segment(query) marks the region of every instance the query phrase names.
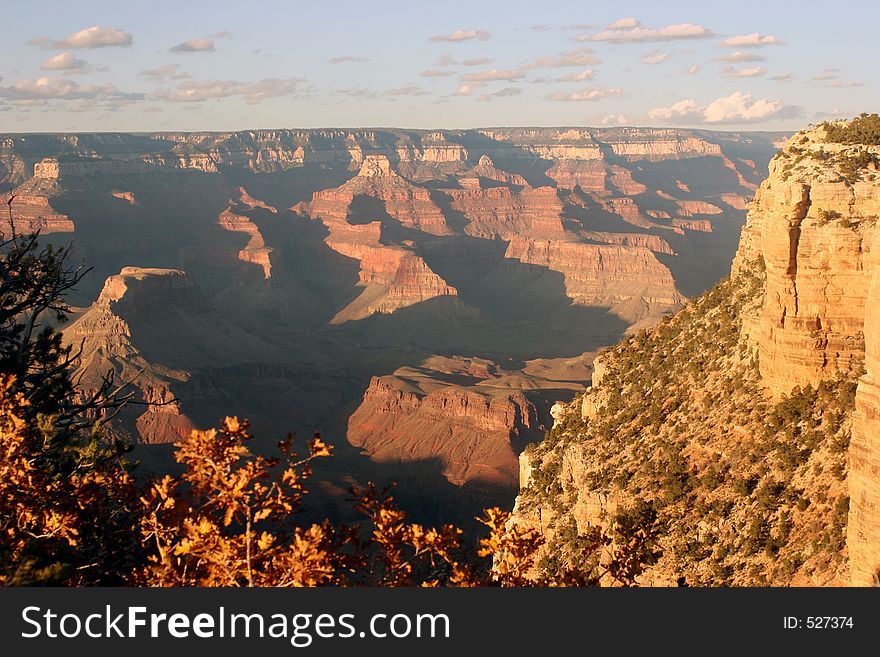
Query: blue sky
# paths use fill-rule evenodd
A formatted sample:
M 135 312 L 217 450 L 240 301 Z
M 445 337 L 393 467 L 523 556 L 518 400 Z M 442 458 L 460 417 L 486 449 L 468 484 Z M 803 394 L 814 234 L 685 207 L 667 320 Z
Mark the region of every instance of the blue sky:
M 795 129 L 817 120 L 879 110 L 876 35 L 880 9 L 868 2 L 697 2 L 444 2 L 291 2 L 199 0 L 24 2 L 3 2 L 4 36 L 0 49 L 0 132 L 82 131 L 225 130 L 274 127 L 375 126 L 462 128 L 513 125 L 662 125 L 733 129 Z

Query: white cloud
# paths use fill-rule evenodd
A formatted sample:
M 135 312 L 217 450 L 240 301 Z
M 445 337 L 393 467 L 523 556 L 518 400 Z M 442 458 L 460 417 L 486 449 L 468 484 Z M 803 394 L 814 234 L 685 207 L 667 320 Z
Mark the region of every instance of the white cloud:
M 52 77 L 45 76 L 30 80 L 22 80 L 8 86 L 0 87 L 0 97 L 18 101 L 75 100 L 101 100 L 124 101 L 139 100 L 143 98 L 143 94 L 122 92 L 112 84 L 101 85 L 79 84 L 67 77 Z
M 652 120 L 660 120 L 666 122 L 681 123 L 697 120 L 702 116 L 703 108 L 696 103 L 693 99 L 685 99 L 674 104 L 668 107 L 660 107 L 654 108 L 648 112 L 648 118 Z
M 432 78 L 445 77 L 455 75 L 455 71 L 447 70 L 443 70 L 429 69 L 421 72 L 419 76 L 424 77 Z
M 454 42 L 459 42 L 471 40 L 487 40 L 491 37 L 487 31 L 470 29 L 471 30 L 463 30 L 459 29 L 447 35 L 436 35 L 430 38 L 431 41 Z
M 704 118 L 707 123 L 717 123 L 748 122 L 766 120 L 782 113 L 785 108 L 781 100 L 754 99 L 750 93 L 735 92 L 729 96 L 718 98 L 707 105 L 704 112 Z
M 457 90 L 453 95 L 462 96 L 466 96 L 470 95 L 475 91 L 480 88 L 485 86 L 485 82 L 478 82 L 472 83 L 461 84 Z
M 648 119 L 670 123 L 706 123 L 710 124 L 758 122 L 775 118 L 784 118 L 793 116 L 798 112 L 798 108 L 784 105 L 781 100 L 756 99 L 750 94 L 737 91 L 728 96 L 718 98 L 704 106 L 691 99 L 686 99 L 667 107 L 657 107 L 648 112 Z
M 828 83 L 823 85 L 835 88 L 847 88 L 863 86 L 864 83 L 850 80 L 844 80 L 840 78 L 841 69 L 835 68 L 826 68 L 820 73 L 814 76 L 811 80 L 822 83 Z
M 660 64 L 666 61 L 670 58 L 670 55 L 663 53 L 654 53 L 641 57 L 641 63 L 649 65 L 655 65 Z
M 595 76 L 595 71 L 591 67 L 582 71 L 570 73 L 557 78 L 556 81 L 562 82 L 569 81 L 584 82 L 593 79 Z
M 603 125 L 625 125 L 628 121 L 627 116 L 620 114 L 607 114 L 599 117 L 599 122 Z
M 701 66 L 698 64 L 694 64 L 688 68 L 683 71 L 684 75 L 692 76 L 697 74 L 701 70 Z
M 546 100 L 569 102 L 598 101 L 603 98 L 623 94 L 622 89 L 616 88 L 594 87 L 572 92 L 558 92 L 548 95 Z
M 615 27 L 615 22 L 607 29 L 591 36 L 587 34 L 581 35 L 576 40 L 585 41 L 602 41 L 620 43 L 634 42 L 679 40 L 705 38 L 713 36 L 713 32 L 704 26 L 692 23 L 685 23 L 669 25 L 661 28 L 652 28 L 642 27 L 637 20 L 635 25 L 628 23 L 629 27 Z
M 78 59 L 69 51 L 65 51 L 49 58 L 43 62 L 40 68 L 43 70 L 82 71 L 88 66 L 85 61 Z
M 811 78 L 815 81 L 823 81 L 834 80 L 839 78 L 840 70 L 836 68 L 827 68 L 820 73 L 816 75 Z
M 178 102 L 199 102 L 214 99 L 238 96 L 242 97 L 250 104 L 255 104 L 269 98 L 294 94 L 298 84 L 305 80 L 299 78 L 287 79 L 266 79 L 255 82 L 242 82 L 226 80 L 212 80 L 186 81 L 182 82 L 172 89 L 161 89 L 151 94 L 150 99 Z
M 767 69 L 762 66 L 757 66 L 741 69 L 735 69 L 732 67 L 726 67 L 722 74 L 729 77 L 743 78 L 757 77 L 765 74 Z
M 182 71 L 180 65 L 176 64 L 167 64 L 154 69 L 146 70 L 140 72 L 140 76 L 154 81 L 175 80 L 189 79 L 190 75 Z
M 638 20 L 633 17 L 627 17 L 615 21 L 608 26 L 607 30 L 618 30 L 634 28 L 638 27 L 642 24 Z
M 598 64 L 600 61 L 590 48 L 583 47 L 571 51 L 567 51 L 556 55 L 540 57 L 528 65 L 528 68 L 545 68 L 578 67 Z
M 786 73 L 778 75 L 767 78 L 770 80 L 778 82 L 787 82 L 791 81 L 796 77 L 791 73 Z
M 44 36 L 33 39 L 29 43 L 44 49 L 77 49 L 119 46 L 124 47 L 131 46 L 133 42 L 133 35 L 118 28 L 112 28 L 93 26 L 67 36 L 63 39 L 56 41 Z
M 169 49 L 170 52 L 181 53 L 204 52 L 214 52 L 215 46 L 213 39 L 209 38 L 205 38 L 203 39 L 192 39 L 176 45 Z
M 753 62 L 764 61 L 765 57 L 754 52 L 736 51 L 728 55 L 723 56 L 719 58 L 721 61 L 734 62 Z
M 515 87 L 506 87 L 489 94 L 481 95 L 477 100 L 485 102 L 501 97 L 508 97 L 520 95 L 522 93 L 522 89 Z
M 344 56 L 339 56 L 331 58 L 327 60 L 329 64 L 335 65 L 345 63 L 362 63 L 370 61 L 366 57 L 346 55 Z
M 526 76 L 524 69 L 512 69 L 506 70 L 496 69 L 492 69 L 487 71 L 482 71 L 463 75 L 462 80 L 469 82 L 507 81 L 512 81 L 521 79 Z
M 417 96 L 430 95 L 430 92 L 416 85 L 407 85 L 387 90 L 386 95 L 391 96 Z
M 745 47 L 760 47 L 772 45 L 785 45 L 784 41 L 772 35 L 762 35 L 758 33 L 753 33 L 745 35 L 739 35 L 727 38 L 721 42 L 721 46 L 742 48 Z
M 487 64 L 493 61 L 492 59 L 488 58 L 473 58 L 471 59 L 467 59 L 460 61 L 461 65 L 468 67 L 478 66 L 482 65 Z

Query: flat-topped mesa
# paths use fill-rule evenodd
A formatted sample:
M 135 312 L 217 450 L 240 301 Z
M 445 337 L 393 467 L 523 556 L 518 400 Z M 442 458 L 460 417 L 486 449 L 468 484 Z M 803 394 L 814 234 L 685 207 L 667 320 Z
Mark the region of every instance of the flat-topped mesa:
M 425 135 L 419 140 L 397 146 L 396 151 L 400 163 L 407 163 L 433 165 L 441 165 L 460 164 L 466 162 L 468 158 L 468 150 L 461 144 L 449 141 L 446 134 L 438 131 Z
M 194 284 L 184 271 L 176 269 L 160 268 L 148 268 L 128 266 L 122 268 L 119 274 L 111 276 L 107 278 L 96 303 L 100 304 L 105 303 L 117 302 L 125 298 L 127 302 L 138 298 L 149 300 L 152 294 L 157 293 L 166 294 L 185 294 L 194 289 Z
M 241 261 L 257 265 L 261 268 L 265 279 L 270 279 L 272 266 L 270 258 L 272 251 L 271 247 L 266 246 L 263 236 L 258 227 L 253 223 L 249 217 L 234 212 L 231 206 L 219 214 L 217 222 L 221 227 L 228 231 L 243 233 L 248 236 L 248 243 L 239 251 L 238 256 Z
M 135 175 L 144 173 L 149 169 L 137 155 L 131 155 L 123 157 L 93 157 L 78 155 L 67 155 L 63 156 L 45 158 L 34 164 L 34 178 L 50 181 L 59 181 L 67 178 L 96 175 L 121 175 L 130 174 Z
M 656 235 L 637 233 L 615 233 L 600 231 L 580 231 L 579 236 L 589 241 L 610 244 L 615 244 L 630 247 L 640 247 L 645 248 L 656 253 L 661 253 L 667 255 L 675 255 L 675 251 L 666 239 Z
M 722 149 L 718 144 L 710 142 L 700 136 L 683 131 L 656 129 L 632 128 L 609 129 L 600 139 L 609 146 L 614 155 L 622 158 L 635 160 L 668 159 L 679 159 L 710 156 L 722 156 Z
M 196 170 L 205 173 L 215 173 L 219 172 L 218 164 L 215 156 L 208 153 L 194 151 L 179 145 L 166 152 L 145 154 L 141 158 L 146 164 L 154 166 Z
M 429 377 L 413 377 L 406 367 L 392 375 L 372 378 L 359 408 L 350 416 L 347 437 L 352 444 L 363 449 L 374 460 L 381 462 L 406 462 L 435 459 L 440 462 L 444 476 L 453 484 L 480 483 L 512 489 L 518 482 L 518 467 L 515 445 L 528 439 L 537 429 L 537 414 L 533 405 L 519 392 L 434 384 Z

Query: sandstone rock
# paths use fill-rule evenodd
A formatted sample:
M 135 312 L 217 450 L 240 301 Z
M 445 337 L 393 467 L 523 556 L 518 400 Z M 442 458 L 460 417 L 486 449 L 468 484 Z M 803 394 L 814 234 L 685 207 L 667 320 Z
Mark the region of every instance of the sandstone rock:
M 871 279 L 865 304 L 865 339 L 866 345 L 865 362 L 866 372 L 859 381 L 856 398 L 856 409 L 852 437 L 849 450 L 850 464 L 848 477 L 850 504 L 847 531 L 847 544 L 851 566 L 852 581 L 853 585 L 868 586 L 880 584 L 880 244 L 874 235 L 870 256 L 865 260 Z
M 872 218 L 880 214 L 880 188 L 866 183 L 850 185 L 828 169 L 807 164 L 792 177 L 783 174 L 783 169 L 795 160 L 792 155 L 771 161 L 770 176 L 758 190 L 742 237 L 737 259 L 762 257 L 767 271 L 767 291 L 759 329 L 761 373 L 768 386 L 777 393 L 842 372 L 857 371 L 864 359 L 864 314 L 870 278 L 865 262 L 874 228 Z M 846 225 L 839 219 L 825 220 L 830 211 L 834 217 L 847 217 Z M 808 133 L 811 139 L 819 138 L 815 133 Z
M 553 187 L 531 188 L 527 187 L 518 192 L 508 187 L 493 187 L 486 189 L 444 190 L 452 201 L 452 207 L 466 217 L 470 222 L 464 229 L 468 234 L 485 239 L 498 238 L 508 240 L 517 236 L 528 236 L 560 239 L 564 237 L 562 218 L 563 207 Z
M 669 269 L 659 261 L 651 251 L 645 248 L 590 244 L 572 241 L 539 240 L 527 238 L 515 238 L 510 240 L 505 257 L 514 258 L 526 263 L 543 266 L 563 274 L 567 296 L 577 304 L 614 307 L 635 300 L 654 306 L 670 307 L 681 303 L 684 297 L 676 290 L 675 282 Z
M 325 219 L 324 223 L 331 233 L 324 241 L 337 252 L 360 261 L 359 284 L 366 288 L 359 297 L 335 316 L 332 323 L 340 323 L 369 316 L 374 313 L 391 313 L 400 308 L 406 307 L 437 296 L 456 296 L 458 291 L 430 269 L 422 258 L 404 246 L 389 246 L 381 242 L 382 228 L 379 222 L 355 225 L 339 220 Z
M 270 258 L 272 248 L 266 246 L 264 239 L 258 228 L 249 217 L 236 213 L 229 207 L 218 216 L 217 223 L 223 228 L 228 231 L 245 233 L 248 237 L 248 241 L 244 248 L 239 252 L 239 259 L 243 261 L 258 265 L 262 269 L 265 280 L 270 278 L 272 265 Z
M 128 202 L 128 203 L 132 205 L 136 204 L 136 200 L 134 195 L 132 192 L 115 190 L 111 192 L 112 196 Z
M 373 459 L 380 462 L 406 462 L 438 458 L 449 481 L 458 485 L 475 482 L 510 488 L 516 487 L 519 475 L 516 445 L 534 434 L 537 425 L 535 408 L 521 393 L 487 388 L 452 386 L 430 386 L 430 380 L 400 375 L 373 377 L 360 405 L 348 420 L 348 440 L 362 449 Z

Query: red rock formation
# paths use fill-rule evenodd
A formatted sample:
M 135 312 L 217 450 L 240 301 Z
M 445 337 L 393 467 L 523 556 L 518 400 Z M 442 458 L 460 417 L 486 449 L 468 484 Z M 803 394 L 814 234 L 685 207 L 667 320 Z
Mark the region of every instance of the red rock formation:
M 579 187 L 586 192 L 601 193 L 607 191 L 607 171 L 605 163 L 600 160 L 563 160 L 556 161 L 547 171 L 547 176 L 553 179 L 559 188 L 568 189 Z
M 720 208 L 708 202 L 695 200 L 685 200 L 673 199 L 678 207 L 677 215 L 681 217 L 691 217 L 701 215 L 717 215 L 723 212 Z
M 646 192 L 648 188 L 643 184 L 633 179 L 631 172 L 623 167 L 616 165 L 609 165 L 611 183 L 622 193 L 627 196 L 637 195 Z
M 711 222 L 705 219 L 688 219 L 674 218 L 671 222 L 673 226 L 682 228 L 694 231 L 711 233 L 713 230 Z
M 613 244 L 624 246 L 645 248 L 656 253 L 661 253 L 674 256 L 675 252 L 667 241 L 661 237 L 655 235 L 634 233 L 615 233 L 595 231 L 583 231 L 578 234 L 588 240 L 608 244 Z
M 750 199 L 739 194 L 731 193 L 723 193 L 718 196 L 720 201 L 737 210 L 747 210 Z
M 139 401 L 155 405 L 149 406 L 129 406 L 124 409 L 123 424 L 141 443 L 173 442 L 188 435 L 194 426 L 183 413 L 171 390 L 172 385 L 187 381 L 189 374 L 148 362 L 133 343 L 129 323 L 118 312 L 117 304 L 122 301 L 134 286 L 135 291 L 127 301 L 135 305 L 142 303 L 153 304 L 156 300 L 139 288 L 144 280 L 148 280 L 148 285 L 173 296 L 186 293 L 189 283 L 183 272 L 176 270 L 124 267 L 119 274 L 108 278 L 98 299 L 85 313 L 63 330 L 64 343 L 83 347 L 77 366 L 77 375 L 81 377 L 81 389 L 84 395 L 91 394 L 100 384 L 103 376 L 109 371 L 114 372 L 117 381 L 131 381 Z
M 647 248 L 610 245 L 601 245 L 570 241 L 557 241 L 516 238 L 510 241 L 505 256 L 530 264 L 543 266 L 563 274 L 567 296 L 577 304 L 614 307 L 635 300 L 651 306 L 673 306 L 681 303 L 684 297 L 676 290 L 675 282 L 669 269 Z
M 54 210 L 50 204 L 50 198 L 57 196 L 62 192 L 58 184 L 58 162 L 53 158 L 48 158 L 34 165 L 35 176 L 13 189 L 9 196 L 13 198 L 11 206 L 16 233 L 30 233 L 38 230 L 42 233 L 71 232 L 75 230 L 74 224 L 69 217 Z
M 761 258 L 767 270 L 761 314 L 746 328 L 751 339 L 758 344 L 761 378 L 776 395 L 844 373 L 865 372 L 858 384 L 849 459 L 848 485 L 850 497 L 847 530 L 847 544 L 852 584 L 875 585 L 880 572 L 880 389 L 878 385 L 880 345 L 880 257 L 880 243 L 875 221 L 880 212 L 880 191 L 875 170 L 862 170 L 859 181 L 848 180 L 835 157 L 818 159 L 803 157 L 801 153 L 819 150 L 848 157 L 865 149 L 877 156 L 880 148 L 875 146 L 850 146 L 826 143 L 824 128 L 820 127 L 798 134 L 770 164 L 770 174 L 758 190 L 741 239 L 734 270 Z
M 870 279 L 865 260 L 868 243 L 866 236 L 872 229 L 874 217 L 880 215 L 880 193 L 877 186 L 866 182 L 849 185 L 833 167 L 816 165 L 812 159 L 794 164 L 794 154 L 771 161 L 770 175 L 758 191 L 741 240 L 738 259 L 762 257 L 767 268 L 767 292 L 757 333 L 759 337 L 761 373 L 768 386 L 777 393 L 846 371 L 858 370 L 864 359 L 864 317 Z M 821 133 L 807 132 L 811 140 L 821 140 Z M 781 168 L 791 164 L 790 170 L 784 174 Z M 833 149 L 835 145 L 823 144 L 824 149 Z
M 335 251 L 360 261 L 359 284 L 366 288 L 358 298 L 335 316 L 333 324 L 365 317 L 377 312 L 386 313 L 438 296 L 457 296 L 457 290 L 432 271 L 420 256 L 402 246 L 391 246 L 380 243 L 382 229 L 379 221 L 355 226 L 344 221 L 325 219 L 324 223 L 331 233 L 324 241 Z
M 133 206 L 136 202 L 135 195 L 131 192 L 125 191 L 113 190 L 111 193 L 112 196 L 126 201 Z
M 44 234 L 63 232 L 74 232 L 75 228 L 73 223 L 69 217 L 54 210 L 50 205 L 48 197 L 25 193 L 14 193 L 15 197 L 12 206 L 15 228 L 18 233 L 28 233 L 38 231 Z
M 272 248 L 266 246 L 264 239 L 257 226 L 246 216 L 236 213 L 229 207 L 218 216 L 217 223 L 227 231 L 246 233 L 249 237 L 247 245 L 238 253 L 240 260 L 258 265 L 262 270 L 265 279 L 271 278 L 271 263 L 270 256 Z
M 244 187 L 239 187 L 238 190 L 239 196 L 238 203 L 249 209 L 259 208 L 264 209 L 274 214 L 278 212 L 275 207 L 269 205 L 262 201 L 251 196 Z
M 518 469 L 516 450 L 513 443 L 536 429 L 536 410 L 521 393 L 471 387 L 441 386 L 429 391 L 407 379 L 394 376 L 373 377 L 359 407 L 349 418 L 347 439 L 354 445 L 360 447 L 373 459 L 380 462 L 410 462 L 426 459 L 439 459 L 445 476 L 453 483 L 459 485 L 469 482 L 481 482 L 513 488 L 517 485 Z
M 468 234 L 485 239 L 510 239 L 518 235 L 560 239 L 565 236 L 561 218 L 563 207 L 553 187 L 525 188 L 518 192 L 508 187 L 492 187 L 485 189 L 443 190 L 452 200 L 452 207 L 471 221 L 464 229 Z
M 381 200 L 387 213 L 404 226 L 435 235 L 445 235 L 451 232 L 439 207 L 431 200 L 429 190 L 414 185 L 394 172 L 387 157 L 383 155 L 370 155 L 365 158 L 358 175 L 338 188 L 323 190 L 314 194 L 311 203 L 294 208 L 307 212 L 312 218 L 344 219 L 349 215 L 351 203 L 357 195 L 365 195 Z

